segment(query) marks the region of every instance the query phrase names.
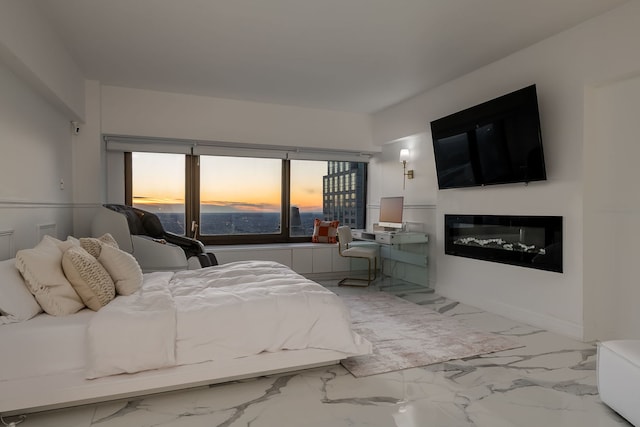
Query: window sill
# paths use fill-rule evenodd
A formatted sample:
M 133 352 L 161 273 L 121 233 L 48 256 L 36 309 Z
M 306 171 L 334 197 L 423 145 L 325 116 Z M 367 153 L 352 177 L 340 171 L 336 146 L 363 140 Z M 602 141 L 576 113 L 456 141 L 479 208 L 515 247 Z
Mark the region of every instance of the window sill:
M 318 248 L 327 247 L 337 247 L 337 243 L 323 243 L 302 242 L 298 243 L 277 243 L 255 244 L 220 245 L 205 245 L 206 250 L 214 253 L 231 251 L 244 250 L 263 250 L 286 249 Z

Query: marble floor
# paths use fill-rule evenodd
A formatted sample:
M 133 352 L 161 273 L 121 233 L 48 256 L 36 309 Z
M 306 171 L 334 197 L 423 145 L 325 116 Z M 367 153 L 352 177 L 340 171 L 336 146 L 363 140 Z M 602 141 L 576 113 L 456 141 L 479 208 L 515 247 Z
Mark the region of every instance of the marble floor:
M 220 426 L 282 427 L 295 426 L 323 427 L 362 426 L 380 427 L 465 426 L 499 427 L 516 426 L 627 426 L 631 425 L 602 403 L 598 397 L 595 371 L 596 349 L 594 345 L 577 341 L 470 307 L 411 286 L 372 286 L 364 289 L 335 287 L 335 281 L 317 280 L 339 294 L 386 291 L 458 319 L 473 327 L 511 337 L 521 343 L 524 347 L 487 355 L 357 379 L 339 365 L 151 396 L 125 401 L 98 404 L 28 415 L 20 427 L 110 427 L 175 426 L 179 427 Z M 15 417 L 7 417 L 3 422 L 20 421 Z

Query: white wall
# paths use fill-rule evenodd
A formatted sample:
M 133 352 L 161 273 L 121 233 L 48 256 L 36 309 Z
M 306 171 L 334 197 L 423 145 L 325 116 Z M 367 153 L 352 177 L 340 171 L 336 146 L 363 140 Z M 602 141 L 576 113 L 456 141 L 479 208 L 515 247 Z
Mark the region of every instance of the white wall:
M 0 230 L 13 230 L 11 249 L 2 253 L 12 255 L 18 250 L 34 246 L 44 233 L 64 238 L 73 232 L 74 185 L 75 177 L 73 170 L 74 137 L 70 133 L 70 121 L 83 121 L 85 112 L 84 79 L 79 69 L 41 14 L 35 0 L 0 1 L 0 146 L 2 153 L 0 160 Z M 83 187 L 81 182 L 74 187 Z
M 38 226 L 54 225 L 53 234 L 62 239 L 72 233 L 72 202 L 73 186 L 71 152 L 71 137 L 68 118 L 56 109 L 0 62 L 0 147 L 0 230 L 13 230 L 13 251 L 31 247 L 38 243 L 40 236 Z M 64 190 L 59 189 L 61 178 L 64 183 Z
M 588 324 L 589 338 L 624 339 L 640 339 L 640 311 L 638 307 L 640 296 L 637 265 L 640 258 L 640 192 L 638 188 L 638 162 L 640 158 L 640 146 L 638 139 L 638 114 L 640 103 L 640 77 L 636 77 L 610 82 L 594 88 L 588 100 L 587 111 L 584 176 L 585 202 L 585 264 L 585 309 L 593 315 L 585 319 Z
M 378 145 L 413 135 L 428 134 L 424 142 L 427 146 L 430 140 L 429 121 L 533 83 L 537 83 L 548 181 L 525 186 L 520 184 L 438 191 L 436 195 L 437 264 L 438 276 L 436 291 L 443 295 L 501 314 L 568 335 L 580 338 L 592 335 L 583 329 L 594 312 L 583 310 L 584 277 L 598 260 L 584 259 L 583 222 L 583 176 L 585 91 L 592 85 L 638 72 L 640 68 L 640 57 L 637 53 L 637 41 L 640 37 L 640 2 L 631 2 L 615 10 L 455 80 L 374 115 L 374 139 Z M 443 255 L 443 217 L 445 213 L 560 215 L 564 217 L 564 273 L 561 274 Z M 436 180 L 433 158 L 421 157 L 414 169 L 429 171 L 432 181 Z
M 98 81 L 85 81 L 85 89 L 86 121 L 80 125 L 80 132 L 73 137 L 73 180 L 75 184 L 73 196 L 74 203 L 73 232 L 74 236 L 91 236 L 91 222 L 97 210 L 106 200 L 106 185 L 105 180 L 106 158 L 101 136 L 100 95 L 101 87 Z

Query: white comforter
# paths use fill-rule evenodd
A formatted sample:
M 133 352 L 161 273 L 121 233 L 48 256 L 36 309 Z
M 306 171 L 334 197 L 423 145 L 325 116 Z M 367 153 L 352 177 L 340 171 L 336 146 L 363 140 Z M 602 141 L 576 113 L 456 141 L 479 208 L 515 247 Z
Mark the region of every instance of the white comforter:
M 263 261 L 244 261 L 196 270 L 151 273 L 145 274 L 142 289 L 131 296 L 120 296 L 96 313 L 87 330 L 87 353 L 86 378 L 93 378 L 126 372 L 130 373 L 151 369 L 254 355 L 263 352 L 311 348 L 331 349 L 345 353 L 345 357 L 362 351 L 363 340 L 352 332 L 349 313 L 342 301 L 333 293 L 278 263 Z

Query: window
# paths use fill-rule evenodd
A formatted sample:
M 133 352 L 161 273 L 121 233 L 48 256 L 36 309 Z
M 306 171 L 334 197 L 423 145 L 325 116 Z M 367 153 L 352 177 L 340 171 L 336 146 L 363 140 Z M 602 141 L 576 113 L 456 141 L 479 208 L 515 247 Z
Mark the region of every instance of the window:
M 326 182 L 325 178 L 328 172 L 328 165 L 326 161 L 291 160 L 290 165 L 290 193 L 291 219 L 290 236 L 311 236 L 313 232 L 315 218 L 323 218 L 323 204 L 326 185 L 322 185 Z
M 127 199 L 125 203 L 156 213 L 167 231 L 196 237 L 206 244 L 229 244 L 309 241 L 312 234 L 314 219 L 337 220 L 354 228 L 365 228 L 366 190 L 366 162 L 356 162 L 272 158 L 264 157 L 240 157 L 211 155 L 167 154 L 148 152 L 133 152 L 125 156 L 130 174 L 126 175 Z
M 130 203 L 134 207 L 155 213 L 159 218 L 165 230 L 181 235 L 185 235 L 185 156 L 180 154 L 154 153 L 132 153 L 131 158 L 132 183 L 131 190 L 132 199 Z
M 282 192 L 281 190 L 282 160 L 276 159 L 212 156 L 200 156 L 200 201 L 199 205 L 200 219 L 200 236 L 229 235 L 272 234 L 281 233 Z

